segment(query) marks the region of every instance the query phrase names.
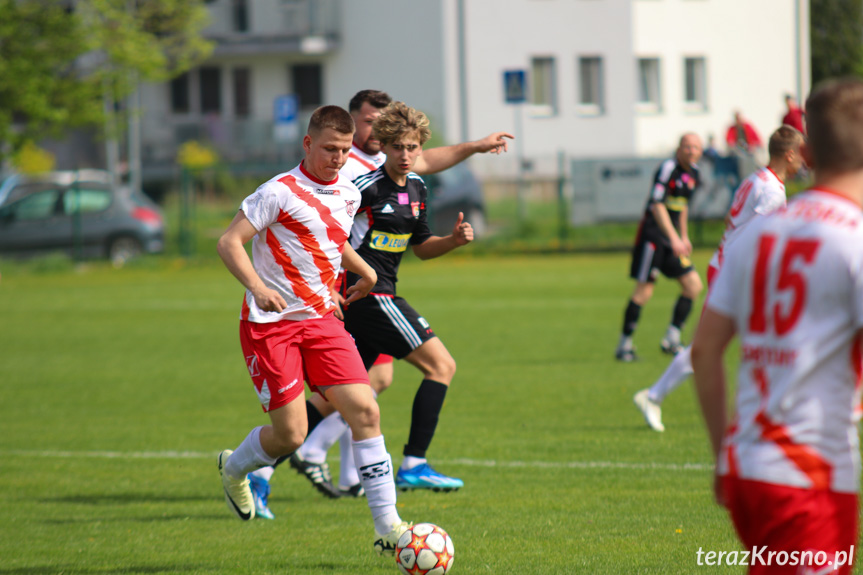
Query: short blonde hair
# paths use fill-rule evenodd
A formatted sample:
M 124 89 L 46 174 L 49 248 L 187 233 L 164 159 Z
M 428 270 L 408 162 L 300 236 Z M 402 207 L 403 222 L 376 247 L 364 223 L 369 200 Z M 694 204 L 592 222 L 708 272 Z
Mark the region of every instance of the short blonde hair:
M 808 144 L 813 157 L 815 170 L 826 170 L 832 172 L 849 172 L 863 169 L 863 81 L 855 78 L 829 80 L 819 85 L 807 100 L 805 112 L 807 120 Z
M 429 126 L 429 121 L 425 114 L 408 106 L 402 102 L 395 101 L 388 105 L 374 121 L 372 127 L 372 136 L 384 145 L 391 144 L 407 136 L 416 135 L 422 145 L 429 140 L 431 133 Z

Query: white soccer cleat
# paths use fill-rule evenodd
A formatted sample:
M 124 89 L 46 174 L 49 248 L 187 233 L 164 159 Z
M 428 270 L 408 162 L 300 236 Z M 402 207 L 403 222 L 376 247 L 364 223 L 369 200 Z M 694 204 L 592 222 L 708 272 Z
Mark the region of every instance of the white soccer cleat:
M 229 477 L 224 471 L 224 464 L 233 452 L 232 450 L 224 450 L 219 454 L 218 461 L 218 465 L 224 489 L 227 506 L 236 516 L 245 521 L 252 520 L 255 516 L 255 505 L 250 487 L 250 483 L 247 476 L 240 480 L 235 480 Z
M 665 429 L 661 419 L 661 409 L 660 404 L 656 403 L 649 398 L 649 389 L 644 389 L 635 394 L 633 401 L 642 413 L 649 427 L 658 432 L 663 432 Z
M 410 522 L 402 521 L 393 526 L 392 530 L 383 536 L 377 535 L 373 545 L 375 550 L 378 555 L 391 557 L 395 555 L 396 546 L 400 538 L 412 525 Z

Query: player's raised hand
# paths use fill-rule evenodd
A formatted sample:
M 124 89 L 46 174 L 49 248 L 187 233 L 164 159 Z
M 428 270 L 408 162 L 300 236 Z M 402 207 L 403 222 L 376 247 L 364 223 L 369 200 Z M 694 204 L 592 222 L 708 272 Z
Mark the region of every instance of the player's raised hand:
M 490 152 L 495 154 L 499 154 L 508 150 L 508 144 L 507 139 L 515 139 L 512 134 L 505 132 L 495 132 L 486 137 L 481 140 L 477 141 L 478 151 L 482 153 Z
M 262 287 L 252 293 L 257 305 L 261 310 L 269 312 L 281 312 L 288 306 L 282 295 L 275 290 L 266 287 Z
M 466 245 L 474 239 L 474 235 L 472 227 L 470 223 L 464 221 L 464 216 L 463 212 L 459 212 L 457 220 L 452 232 L 452 236 L 458 246 Z

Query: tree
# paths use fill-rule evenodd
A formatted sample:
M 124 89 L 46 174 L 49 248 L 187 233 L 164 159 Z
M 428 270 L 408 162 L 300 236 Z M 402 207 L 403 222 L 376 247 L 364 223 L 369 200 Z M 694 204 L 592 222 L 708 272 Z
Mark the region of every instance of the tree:
M 105 101 L 121 101 L 131 90 L 136 80 L 165 81 L 204 61 L 213 47 L 199 35 L 207 22 L 207 12 L 202 0 L 87 0 L 60 2 L 53 0 L 0 0 L 0 156 L 0 160 L 17 152 L 26 142 L 60 134 L 67 129 L 84 126 L 103 126 L 105 121 Z
M 812 81 L 813 85 L 829 77 L 846 76 L 863 72 L 863 4 L 860 0 L 811 0 L 810 15 L 812 66 Z

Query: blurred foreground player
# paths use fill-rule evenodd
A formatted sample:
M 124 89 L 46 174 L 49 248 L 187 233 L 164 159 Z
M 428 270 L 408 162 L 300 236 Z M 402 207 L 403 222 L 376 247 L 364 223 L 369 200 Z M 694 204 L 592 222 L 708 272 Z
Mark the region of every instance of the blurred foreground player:
M 858 430 L 863 353 L 863 131 L 863 81 L 855 80 L 829 81 L 815 90 L 806 101 L 808 140 L 803 149 L 805 159 L 816 175 L 813 188 L 794 197 L 786 207 L 753 223 L 727 251 L 693 342 L 692 353 L 696 389 L 716 462 L 715 496 L 727 508 L 745 549 L 763 548 L 793 559 L 784 565 L 750 562 L 749 574 L 851 573 L 854 547 L 857 543 L 860 464 Z M 729 424 L 726 408 L 726 382 L 722 356 L 735 333 L 741 342 L 734 420 Z

